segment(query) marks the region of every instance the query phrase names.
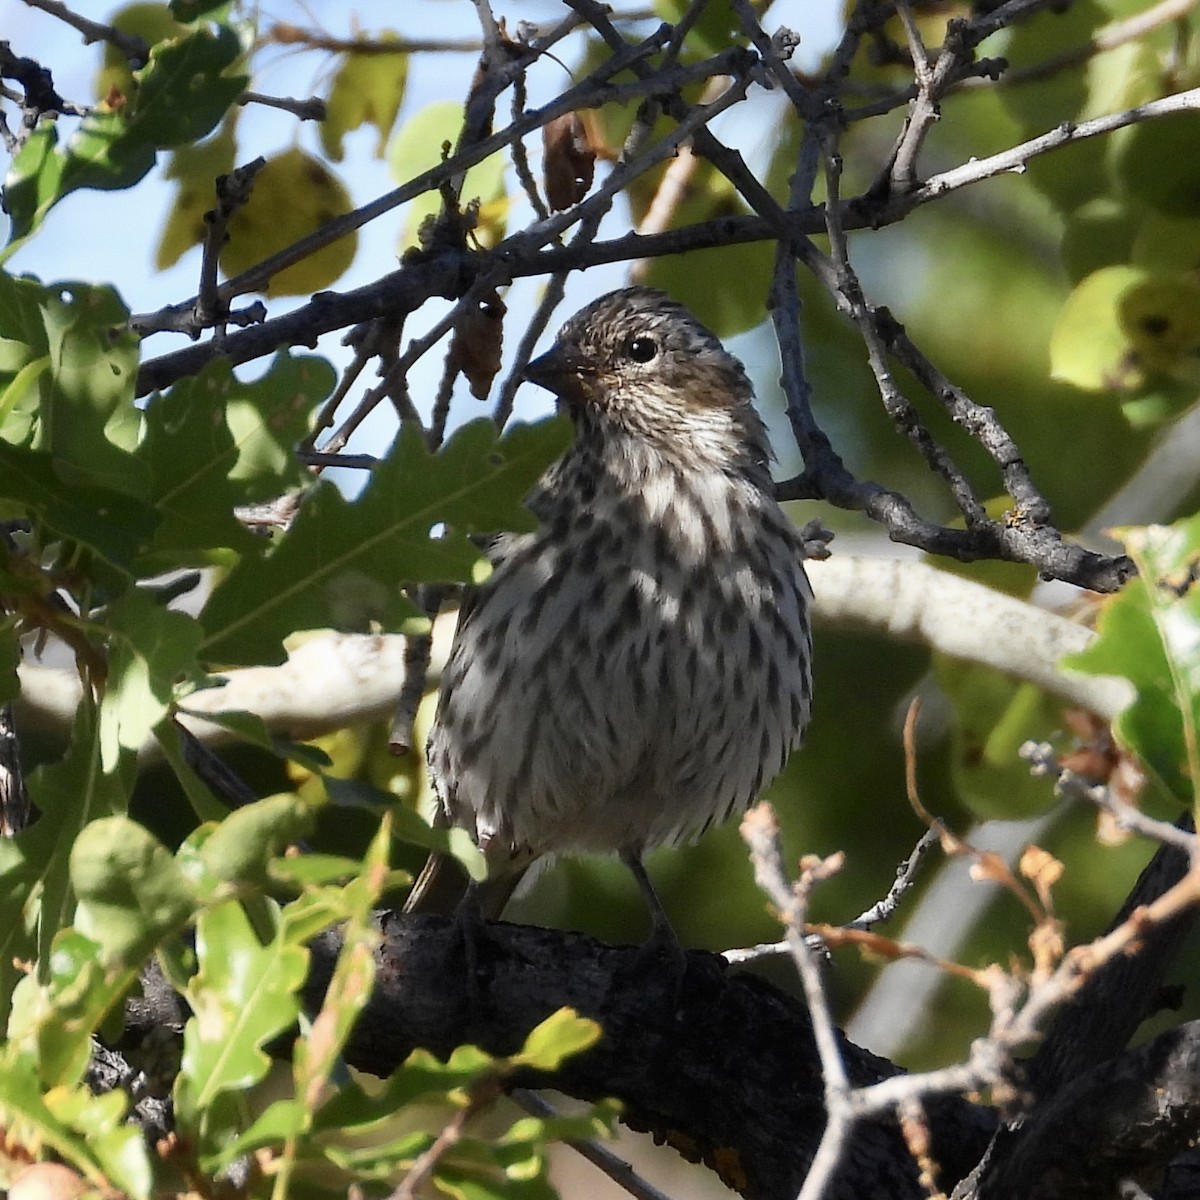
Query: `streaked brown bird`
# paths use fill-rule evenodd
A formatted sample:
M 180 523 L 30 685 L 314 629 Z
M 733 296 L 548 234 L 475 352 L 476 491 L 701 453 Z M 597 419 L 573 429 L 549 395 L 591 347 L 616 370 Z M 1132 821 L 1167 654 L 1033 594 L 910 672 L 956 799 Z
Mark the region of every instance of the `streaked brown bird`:
M 773 497 L 767 437 L 743 366 L 684 307 L 652 288 L 634 287 L 612 292 L 589 305 L 564 324 L 551 351 L 528 365 L 525 377 L 554 393 L 574 424 L 574 442 L 527 499 L 540 524 L 536 533 L 500 535 L 488 551 L 495 571 L 464 603 L 444 677 L 427 756 L 444 823 L 467 828 L 485 855 L 490 878 L 475 895 L 486 914 L 497 916 L 524 870 L 540 856 L 576 852 L 618 853 L 633 871 L 652 911 L 656 936 L 675 937 L 641 863 L 645 851 L 689 838 L 749 807 L 801 741 L 811 710 L 809 595 L 800 537 Z M 413 890 L 409 911 L 449 911 L 460 892 L 448 884 L 450 861 L 435 855 Z

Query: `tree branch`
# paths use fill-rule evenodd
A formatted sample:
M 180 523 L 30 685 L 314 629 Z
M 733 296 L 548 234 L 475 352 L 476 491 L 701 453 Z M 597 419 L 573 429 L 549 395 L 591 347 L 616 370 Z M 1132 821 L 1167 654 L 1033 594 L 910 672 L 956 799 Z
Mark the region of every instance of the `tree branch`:
M 553 1087 L 588 1100 L 613 1095 L 625 1102 L 628 1125 L 656 1133 L 693 1160 L 705 1161 L 749 1200 L 794 1200 L 824 1123 L 820 1070 L 804 1005 L 751 975 L 732 972 L 717 955 L 690 951 L 682 979 L 669 964 L 633 947 L 611 947 L 579 934 L 502 924 L 488 927 L 478 950 L 480 974 L 470 987 L 459 934 L 448 919 L 423 917 L 389 921 L 379 963 L 376 991 L 347 1048 L 347 1062 L 370 1073 L 387 1074 L 418 1044 L 442 1056 L 466 1040 L 496 1054 L 513 1053 L 532 1026 L 564 1003 L 604 1024 L 605 1039 L 550 1078 L 522 1078 L 521 1085 Z M 852 1155 L 835 1177 L 828 1200 L 885 1194 L 900 1200 L 922 1195 L 903 1139 L 893 1121 L 864 1122 L 855 1135 Z M 931 1104 L 931 1120 L 941 1161 L 959 1176 L 973 1165 L 988 1137 L 991 1114 L 954 1097 Z M 842 1040 L 850 1079 L 857 1085 L 894 1074 L 895 1067 Z M 336 938 L 329 934 L 314 947 L 314 970 L 307 991 L 310 1004 L 320 1000 L 336 950 Z

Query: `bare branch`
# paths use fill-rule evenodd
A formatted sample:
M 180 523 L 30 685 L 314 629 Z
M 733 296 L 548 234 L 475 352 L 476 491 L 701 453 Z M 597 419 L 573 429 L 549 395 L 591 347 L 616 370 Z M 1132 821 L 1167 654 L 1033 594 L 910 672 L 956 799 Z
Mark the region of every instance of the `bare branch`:
M 126 34 L 112 26 L 92 21 L 70 10 L 62 0 L 23 0 L 27 6 L 44 12 L 69 25 L 81 33 L 86 44 L 103 41 L 114 45 L 135 68 L 142 66 L 148 61 L 150 48 L 143 39 L 135 35 Z
M 303 100 L 287 97 L 275 97 L 247 90 L 236 102 L 241 105 L 255 104 L 288 112 L 302 121 L 324 121 L 327 116 L 327 106 L 324 100 L 319 97 L 313 96 Z

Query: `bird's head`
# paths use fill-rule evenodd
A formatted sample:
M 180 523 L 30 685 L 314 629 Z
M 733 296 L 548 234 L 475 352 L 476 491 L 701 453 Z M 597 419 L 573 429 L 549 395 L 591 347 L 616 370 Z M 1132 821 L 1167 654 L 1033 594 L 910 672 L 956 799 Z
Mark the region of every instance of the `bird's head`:
M 698 457 L 715 465 L 730 466 L 745 458 L 764 466 L 768 453 L 764 428 L 753 407 L 753 391 L 742 365 L 686 308 L 659 291 L 644 287 L 631 287 L 609 293 L 584 308 L 563 325 L 552 348 L 527 366 L 524 377 L 556 394 L 581 433 L 593 431 L 611 440 L 614 435 L 634 436 L 678 457 Z

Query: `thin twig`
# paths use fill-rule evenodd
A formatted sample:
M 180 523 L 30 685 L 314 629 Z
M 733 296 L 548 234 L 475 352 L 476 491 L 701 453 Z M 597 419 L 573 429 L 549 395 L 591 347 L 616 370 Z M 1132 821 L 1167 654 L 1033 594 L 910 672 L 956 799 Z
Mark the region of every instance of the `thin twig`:
M 810 856 L 801 862 L 801 879 L 794 885 L 789 885 L 783 863 L 777 821 L 769 805 L 761 802 L 748 812 L 741 825 L 742 836 L 750 848 L 756 881 L 775 905 L 785 925 L 785 935 L 798 970 L 812 1022 L 814 1037 L 821 1063 L 827 1114 L 826 1129 L 798 1200 L 817 1200 L 835 1169 L 850 1125 L 843 1102 L 851 1087 L 840 1047 L 837 1030 L 825 995 L 819 959 L 804 935 L 808 900 L 813 887 L 840 869 L 841 855 L 822 860 Z
M 441 1158 L 459 1142 L 470 1119 L 500 1094 L 500 1081 L 493 1077 L 485 1077 L 470 1088 L 469 1102 L 451 1116 L 430 1145 L 416 1160 L 400 1182 L 388 1196 L 388 1200 L 414 1200 L 423 1190 Z
M 870 930 L 875 924 L 886 921 L 893 916 L 903 897 L 913 886 L 918 870 L 931 850 L 939 843 L 939 835 L 932 829 L 927 829 L 909 855 L 898 867 L 895 879 L 886 896 L 877 902 L 847 924 L 848 929 Z
M 447 182 L 518 138 L 541 127 L 556 117 L 578 109 L 682 88 L 687 82 L 706 79 L 715 74 L 730 73 L 734 64 L 745 57 L 737 47 L 698 64 L 684 64 L 666 75 L 615 84 L 608 79 L 658 47 L 661 34 L 617 55 L 581 84 L 541 108 L 527 113 L 521 121 L 466 147 L 463 151 L 375 200 L 332 221 L 223 284 L 220 297 L 226 301 L 246 292 L 262 290 L 275 274 L 404 203 Z M 190 309 L 195 300 L 168 307 L 155 314 L 133 316 L 130 326 L 143 335 L 166 329 L 183 329 L 177 317 Z
M 148 61 L 150 48 L 143 39 L 135 35 L 127 34 L 112 26 L 92 21 L 70 10 L 62 0 L 23 0 L 27 6 L 44 12 L 67 24 L 82 34 L 86 45 L 101 41 L 112 44 L 120 51 L 134 68 L 141 67 Z
M 287 97 L 277 97 L 247 90 L 236 100 L 239 105 L 255 104 L 288 112 L 302 121 L 324 121 L 327 116 L 327 106 L 324 100 L 316 96 L 303 100 Z
M 850 262 L 847 242 L 839 221 L 840 159 L 832 154 L 826 156 L 825 178 L 829 201 L 826 211 L 832 261 L 837 273 L 837 293 L 842 297 L 867 349 L 868 360 L 885 408 L 897 429 L 914 443 L 930 467 L 943 478 L 970 528 L 974 529 L 987 524 L 989 519 L 982 504 L 975 496 L 966 477 L 934 439 L 896 383 L 887 363 L 886 349 L 879 331 L 878 314 L 867 304 L 859 281 Z
M 1073 771 L 1063 766 L 1050 744 L 1027 741 L 1018 750 L 1019 756 L 1029 762 L 1033 774 L 1053 777 L 1056 793 L 1087 803 L 1110 815 L 1120 829 L 1135 833 L 1161 843 L 1175 846 L 1185 851 L 1194 862 L 1200 854 L 1196 834 L 1182 830 L 1174 824 L 1151 817 L 1114 794 L 1112 790 L 1102 784 L 1092 784 Z
M 629 1163 L 594 1139 L 566 1139 L 565 1143 L 596 1167 L 636 1200 L 672 1200 L 672 1198 L 639 1175 Z M 558 1116 L 558 1111 L 538 1093 L 526 1088 L 515 1088 L 510 1093 L 510 1098 L 532 1115 L 552 1120 Z
M 542 198 L 536 181 L 531 171 L 524 143 L 521 138 L 514 138 L 510 144 L 510 153 L 517 175 L 518 180 L 538 219 L 543 220 L 548 218 L 549 212 Z M 526 110 L 527 96 L 526 77 L 522 74 L 514 80 L 510 123 L 514 125 L 518 123 Z
M 205 231 L 196 307 L 196 323 L 199 328 L 217 326 L 218 337 L 222 335 L 222 323 L 225 313 L 222 309 L 217 286 L 219 257 L 228 237 L 228 224 L 235 212 L 249 201 L 256 177 L 266 164 L 266 160 L 261 156 L 226 175 L 219 176 L 216 181 L 216 207 L 204 214 Z

